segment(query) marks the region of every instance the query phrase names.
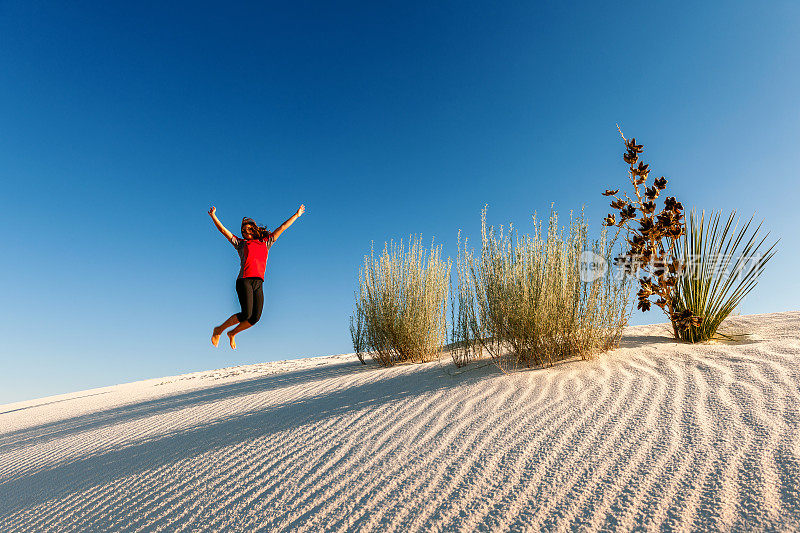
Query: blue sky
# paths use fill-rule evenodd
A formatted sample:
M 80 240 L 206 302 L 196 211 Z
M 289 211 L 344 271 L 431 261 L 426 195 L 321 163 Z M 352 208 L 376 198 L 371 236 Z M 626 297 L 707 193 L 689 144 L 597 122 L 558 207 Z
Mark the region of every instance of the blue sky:
M 645 144 L 645 158 L 687 207 L 755 213 L 781 242 L 780 250 L 742 312 L 755 313 L 798 309 L 798 154 L 800 74 L 800 6 L 794 2 L 618 3 L 582 2 L 299 2 L 277 3 L 44 2 L 28 0 L 0 2 L 0 205 L 4 219 L 0 271 L 0 403 L 209 368 L 352 351 L 347 328 L 360 261 L 371 245 L 417 233 L 441 243 L 446 254 L 454 254 L 458 229 L 477 236 L 482 205 L 489 204 L 489 223 L 530 227 L 530 213 L 585 208 L 595 230 L 608 209 L 600 191 L 626 182 L 616 124 Z M 303 202 L 309 210 L 271 250 L 265 286 L 266 302 L 262 323 L 238 337 L 238 350 L 210 347 L 210 328 L 238 310 L 234 289 L 239 259 L 206 214 L 213 203 L 222 221 L 236 232 L 243 215 L 275 228 Z M 661 322 L 662 316 L 634 314 L 633 323 Z

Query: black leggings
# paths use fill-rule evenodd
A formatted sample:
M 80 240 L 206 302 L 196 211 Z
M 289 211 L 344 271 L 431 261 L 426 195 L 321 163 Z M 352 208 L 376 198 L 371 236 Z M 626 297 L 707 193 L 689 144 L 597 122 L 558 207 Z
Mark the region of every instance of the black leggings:
M 242 311 L 236 315 L 240 322 L 247 321 L 252 325 L 258 322 L 261 316 L 264 301 L 263 292 L 263 280 L 255 277 L 241 278 L 236 280 L 236 291 L 238 296 Z

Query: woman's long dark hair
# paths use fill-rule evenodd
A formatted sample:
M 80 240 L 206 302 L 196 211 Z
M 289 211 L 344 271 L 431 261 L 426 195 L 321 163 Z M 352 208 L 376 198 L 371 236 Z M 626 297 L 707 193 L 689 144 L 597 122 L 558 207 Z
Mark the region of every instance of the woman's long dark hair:
M 245 216 L 242 220 L 242 229 L 249 227 L 252 234 L 255 235 L 255 239 L 265 239 L 269 237 L 271 233 L 266 226 L 260 226 L 252 219 Z

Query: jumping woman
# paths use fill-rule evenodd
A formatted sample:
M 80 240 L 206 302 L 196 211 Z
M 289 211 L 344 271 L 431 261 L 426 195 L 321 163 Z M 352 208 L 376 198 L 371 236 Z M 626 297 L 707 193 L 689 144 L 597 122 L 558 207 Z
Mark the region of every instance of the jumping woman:
M 235 335 L 255 324 L 260 318 L 263 307 L 263 284 L 269 249 L 279 236 L 304 213 L 305 208 L 302 204 L 295 213 L 272 233 L 265 226 L 258 226 L 254 220 L 246 217 L 242 219 L 241 230 L 242 238 L 235 236 L 220 222 L 215 213 L 216 209 L 212 206 L 208 212 L 217 228 L 239 253 L 241 265 L 235 287 L 241 307 L 241 312 L 233 315 L 220 325 L 214 328 L 211 341 L 213 345 L 217 346 L 221 335 L 227 328 L 236 325 L 234 329 L 227 332 L 232 350 L 236 348 Z

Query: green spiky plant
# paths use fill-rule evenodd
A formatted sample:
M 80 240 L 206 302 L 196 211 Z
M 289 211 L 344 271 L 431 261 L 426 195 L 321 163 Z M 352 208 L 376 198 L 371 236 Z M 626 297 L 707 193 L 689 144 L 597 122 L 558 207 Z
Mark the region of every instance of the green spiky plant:
M 411 237 L 407 248 L 402 244 L 389 243 L 385 245 L 382 254 L 376 257 L 373 251 L 364 258 L 364 263 L 359 273 L 359 286 L 356 293 L 355 316 L 351 318 L 351 335 L 357 356 L 363 363 L 365 352 L 382 365 L 389 366 L 399 362 L 424 362 L 438 357 L 447 338 L 446 314 L 451 262 L 442 260 L 440 248 L 432 245 L 429 251 L 422 246 L 421 238 Z
M 712 212 L 707 218 L 705 211 L 698 215 L 693 211 L 690 215 L 687 231 L 678 243 L 676 254 L 681 261 L 683 267 L 677 283 L 673 301 L 673 310 L 678 313 L 701 318 L 676 332 L 679 339 L 694 343 L 711 339 L 716 335 L 721 324 L 737 307 L 748 293 L 754 288 L 763 269 L 776 252 L 777 241 L 767 247 L 765 243 L 769 234 L 760 237 L 761 223 L 754 227 L 752 216 L 744 225 L 740 225 L 734 210 L 725 220 L 719 212 Z

